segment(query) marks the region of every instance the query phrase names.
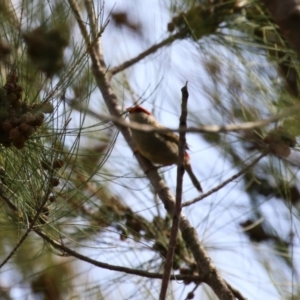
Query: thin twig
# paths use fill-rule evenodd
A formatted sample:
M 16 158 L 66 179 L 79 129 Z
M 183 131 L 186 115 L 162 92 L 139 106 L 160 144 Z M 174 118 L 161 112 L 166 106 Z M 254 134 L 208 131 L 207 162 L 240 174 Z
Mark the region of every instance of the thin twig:
M 86 0 L 84 1 L 88 16 L 90 24 L 91 31 L 93 40 L 97 40 L 97 23 L 95 15 L 94 4 L 90 0 Z
M 147 272 L 148 271 L 139 270 L 125 267 L 113 265 L 95 260 L 87 256 L 81 254 L 54 240 L 50 238 L 45 234 L 41 231 L 37 231 L 36 233 L 41 236 L 44 240 L 48 242 L 54 247 L 69 255 L 70 256 L 75 257 L 82 261 L 84 261 L 97 267 L 113 271 L 123 272 L 123 273 L 135 275 L 144 277 L 149 278 L 154 278 L 161 279 L 163 275 L 163 274 Z M 178 279 L 179 280 L 183 280 L 188 278 L 182 275 L 175 275 L 170 279 L 174 280 Z M 199 276 L 193 276 L 193 280 L 197 281 L 198 279 L 199 281 Z
M 269 151 L 267 150 L 260 155 L 260 156 L 255 159 L 249 164 L 247 165 L 241 170 L 237 173 L 226 180 L 219 185 L 209 191 L 194 199 L 186 202 L 182 204 L 182 207 L 188 206 L 192 204 L 196 203 L 200 201 L 219 190 L 225 186 L 229 183 L 241 176 L 249 169 L 259 162 L 259 161 L 269 153 Z
M 226 281 L 227 284 L 231 291 L 235 297 L 237 299 L 242 300 L 246 300 L 248 299 L 244 297 L 238 290 L 234 288 Z
M 180 128 L 173 129 L 171 128 L 157 128 L 150 125 L 141 124 L 136 122 L 128 122 L 121 117 L 117 116 L 109 115 L 105 114 L 97 113 L 85 107 L 78 102 L 73 101 L 68 103 L 71 107 L 79 111 L 83 111 L 87 114 L 99 120 L 104 121 L 111 121 L 121 126 L 142 131 L 147 132 L 172 132 L 207 133 L 214 133 L 251 130 L 265 126 L 277 121 L 283 118 L 290 116 L 294 114 L 299 113 L 300 108 L 299 104 L 287 109 L 281 113 L 264 120 L 250 122 L 246 122 L 238 124 L 216 125 L 205 125 L 196 127 Z
M 50 190 L 46 193 L 42 202 L 40 206 L 37 210 L 35 215 L 26 231 L 15 246 L 9 254 L 3 261 L 0 265 L 0 269 L 7 263 L 12 256 L 13 256 L 23 243 L 29 234 L 32 230 L 42 211 L 48 200 L 48 198 Z M 3 198 L 2 194 L 1 197 Z
M 129 67 L 130 67 L 141 60 L 154 53 L 161 48 L 169 44 L 182 37 L 182 33 L 179 32 L 170 36 L 159 43 L 152 46 L 135 57 L 125 62 L 120 65 L 110 69 L 110 74 L 114 75 L 124 70 Z
M 90 48 L 91 45 L 89 35 L 85 27 L 85 25 L 80 16 L 80 10 L 76 1 L 74 0 L 70 0 L 68 1 L 70 5 L 74 15 L 75 16 L 79 27 L 82 35 L 85 41 L 87 48 Z
M 172 226 L 170 234 L 170 238 L 166 258 L 163 277 L 161 287 L 160 295 L 159 299 L 162 300 L 166 299 L 167 291 L 171 273 L 172 269 L 174 254 L 176 246 L 177 238 L 178 234 L 181 211 L 182 193 L 182 187 L 184 171 L 184 159 L 186 143 L 185 132 L 180 132 L 179 139 L 179 148 L 177 172 L 176 197 L 175 207 L 174 212 Z M 185 129 L 186 127 L 188 94 L 187 84 L 181 89 L 182 95 L 182 105 L 181 103 L 182 110 L 180 118 L 179 127 Z
M 187 300 L 195 298 L 193 297 L 195 296 L 191 296 L 195 294 L 194 293 L 199 286 L 199 283 L 197 283 L 194 287 L 191 292 L 189 292 L 184 300 Z

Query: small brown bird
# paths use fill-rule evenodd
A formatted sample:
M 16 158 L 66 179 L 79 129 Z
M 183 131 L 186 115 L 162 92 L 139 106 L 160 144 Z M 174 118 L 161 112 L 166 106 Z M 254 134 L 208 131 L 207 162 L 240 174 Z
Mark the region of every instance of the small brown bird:
M 178 154 L 179 136 L 171 132 L 161 133 L 163 132 L 145 132 L 131 129 L 133 138 L 137 146 L 138 152 L 149 160 L 153 163 L 162 165 L 166 166 L 178 163 Z M 159 128 L 166 128 L 160 124 L 150 112 L 140 106 L 135 106 L 127 109 L 130 121 L 152 126 Z M 198 191 L 202 192 L 201 184 L 196 177 L 192 170 L 190 162 L 190 158 L 187 152 L 185 152 L 184 157 L 184 166 L 193 184 Z M 186 144 L 186 150 L 188 147 Z

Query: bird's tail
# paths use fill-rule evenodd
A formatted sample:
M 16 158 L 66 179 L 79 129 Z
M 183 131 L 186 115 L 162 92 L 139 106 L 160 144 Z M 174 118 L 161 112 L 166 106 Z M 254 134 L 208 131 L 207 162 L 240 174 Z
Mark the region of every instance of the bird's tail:
M 185 163 L 185 169 L 189 176 L 192 182 L 195 187 L 199 192 L 203 192 L 202 188 L 200 183 L 195 175 L 192 170 L 191 165 L 190 163 Z

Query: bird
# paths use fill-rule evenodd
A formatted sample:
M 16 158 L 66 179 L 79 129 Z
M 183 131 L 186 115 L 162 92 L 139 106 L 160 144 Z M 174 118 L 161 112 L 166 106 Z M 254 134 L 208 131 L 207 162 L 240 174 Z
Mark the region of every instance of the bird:
M 172 132 L 157 132 L 153 131 L 149 132 L 141 131 L 135 129 L 131 129 L 133 139 L 137 147 L 138 152 L 154 164 L 158 164 L 163 166 L 167 166 L 175 164 L 178 164 L 179 147 L 179 136 Z M 133 106 L 126 109 L 129 114 L 129 118 L 130 122 L 134 122 L 159 128 L 166 128 L 158 122 L 154 116 L 148 110 L 138 105 Z M 183 164 L 184 162 L 184 167 L 190 178 L 194 186 L 199 192 L 203 192 L 201 185 L 194 173 L 191 166 L 189 154 L 185 150 Z M 188 145 L 186 144 L 184 149 L 188 150 Z

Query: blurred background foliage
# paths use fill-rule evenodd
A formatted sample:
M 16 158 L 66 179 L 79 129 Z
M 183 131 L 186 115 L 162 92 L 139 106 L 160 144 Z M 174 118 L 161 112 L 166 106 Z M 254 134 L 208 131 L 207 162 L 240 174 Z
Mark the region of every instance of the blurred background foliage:
M 89 112 L 109 113 L 97 88 L 90 67 L 87 50 L 67 1 L 18 1 L 2 0 L 0 4 L 0 190 L 1 208 L 0 254 L 3 261 L 10 255 L 32 221 L 36 219 L 32 231 L 9 261 L 1 265 L 0 288 L 1 299 L 157 299 L 160 281 L 108 271 L 91 266 L 54 248 L 34 232 L 41 230 L 53 240 L 96 260 L 146 271 L 161 272 L 168 245 L 171 221 L 125 143 L 112 122 L 102 120 Z M 178 124 L 180 89 L 185 81 L 189 81 L 190 100 L 189 125 L 226 124 L 261 120 L 299 104 L 299 61 L 260 0 L 220 0 L 200 1 L 168 0 L 161 2 L 126 3 L 121 1 L 94 2 L 100 28 L 107 19 L 111 19 L 101 38 L 109 71 L 153 45 L 155 49 L 131 67 L 114 73 L 112 85 L 123 108 L 138 101 L 154 112 L 164 124 L 174 128 Z M 299 130 L 298 113 L 267 126 L 246 131 L 189 135 L 192 142 L 192 161 L 206 191 L 216 186 L 251 162 L 257 154 L 268 148 L 272 151 L 253 168 L 247 170 L 243 177 L 194 206 L 184 209 L 199 234 L 199 238 L 226 279 L 249 299 L 296 299 L 300 296 L 299 281 L 299 204 L 300 196 L 298 178 L 299 164 L 290 162 L 289 157 L 297 154 Z M 192 279 L 174 282 L 169 293 L 170 299 L 191 299 L 195 290 L 204 299 L 213 299 L 212 292 Z M 179 235 L 173 264 L 174 274 L 197 275 L 197 270 L 192 256 Z M 174 168 L 165 168 L 160 172 L 174 191 Z M 189 181 L 185 181 L 184 200 L 196 197 Z M 84 21 L 87 14 L 83 3 L 79 3 Z

